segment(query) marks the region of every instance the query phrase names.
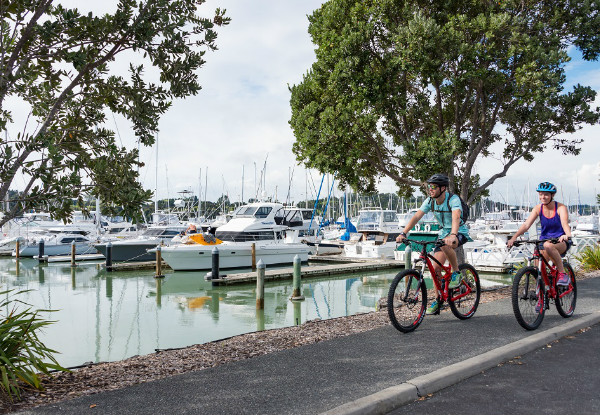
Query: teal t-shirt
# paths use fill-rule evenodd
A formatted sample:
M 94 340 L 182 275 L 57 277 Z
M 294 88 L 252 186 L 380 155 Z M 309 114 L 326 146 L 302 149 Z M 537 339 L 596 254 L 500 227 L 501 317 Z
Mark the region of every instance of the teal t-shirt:
M 449 195 L 448 191 L 445 194 L 445 198 L 442 204 L 438 205 L 435 199 L 433 205 L 434 205 L 433 214 L 437 221 L 441 226 L 438 236 L 440 239 L 444 238 L 450 234 L 452 229 L 452 215 L 451 211 L 458 209 L 462 212 L 462 205 L 460 199 L 457 195 L 453 195 L 448 201 Z M 426 213 L 432 211 L 432 199 L 427 197 L 419 209 Z M 458 232 L 470 239 L 467 226 L 461 221 Z

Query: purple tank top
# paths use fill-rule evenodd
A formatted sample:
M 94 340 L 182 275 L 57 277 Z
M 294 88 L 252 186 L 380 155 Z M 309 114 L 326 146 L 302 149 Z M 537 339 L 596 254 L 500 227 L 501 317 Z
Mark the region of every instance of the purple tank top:
M 543 212 L 543 205 L 540 205 L 540 212 L 541 232 L 540 239 L 546 239 L 557 238 L 565 234 L 561 222 L 560 217 L 557 211 L 557 203 L 555 203 L 554 215 L 550 218 L 546 217 Z

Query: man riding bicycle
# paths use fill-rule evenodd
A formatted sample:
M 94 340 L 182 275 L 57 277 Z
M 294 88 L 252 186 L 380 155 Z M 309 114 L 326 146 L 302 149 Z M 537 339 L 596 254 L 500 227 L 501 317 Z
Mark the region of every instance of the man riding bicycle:
M 550 241 L 545 242 L 538 247 L 546 260 L 551 260 L 559 272 L 557 285 L 568 286 L 570 281 L 568 274 L 566 274 L 561 257 L 572 246 L 571 237 L 571 232 L 568 220 L 568 211 L 565 205 L 553 200 L 554 195 L 557 191 L 556 186 L 548 182 L 543 182 L 538 185 L 537 190 L 541 204 L 534 207 L 527 219 L 524 223 L 507 243 L 508 248 L 512 247 L 517 238 L 528 230 L 537 218 L 540 218 L 541 231 L 539 239 L 543 240 L 548 239 L 558 239 L 558 243 L 555 244 Z
M 453 271 L 449 284 L 449 288 L 455 288 L 460 285 L 461 278 L 455 249 L 469 241 L 468 228 L 461 219 L 462 209 L 461 199 L 456 195 L 452 195 L 448 192 L 449 178 L 443 174 L 434 174 L 427 181 L 427 188 L 429 196 L 406 225 L 400 235 L 396 238 L 396 242 L 400 243 L 405 239 L 406 235 L 426 213 L 432 211 L 437 221 L 441 226 L 438 236 L 438 240 L 443 240 L 445 245 L 435 248 L 434 257 L 443 265 L 448 259 Z M 427 310 L 427 314 L 436 314 L 439 310 L 439 302 L 436 298 Z M 439 276 L 442 268 L 434 262 L 435 273 Z M 439 291 L 437 297 L 442 297 Z

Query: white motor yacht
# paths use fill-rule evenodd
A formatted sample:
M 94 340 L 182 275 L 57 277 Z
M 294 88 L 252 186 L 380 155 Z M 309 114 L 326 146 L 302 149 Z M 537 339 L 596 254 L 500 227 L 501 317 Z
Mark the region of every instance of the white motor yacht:
M 393 210 L 386 210 L 379 208 L 373 208 L 359 211 L 359 216 L 356 227 L 358 234 L 353 235 L 350 239 L 344 246 L 344 255 L 348 257 L 359 258 L 394 258 L 394 251 L 396 247 L 395 239 L 403 229 L 399 226 L 399 222 L 397 212 Z
M 39 255 L 40 251 L 40 244 L 42 240 L 44 244 L 43 254 L 48 256 L 67 255 L 71 254 L 71 248 L 73 241 L 75 244 L 75 251 L 76 255 L 95 253 L 95 250 L 92 244 L 94 240 L 88 236 L 86 232 L 73 230 L 55 229 L 50 228 L 47 232 L 40 231 L 36 235 L 32 235 L 25 241 L 20 244 L 19 257 L 35 257 Z M 14 251 L 12 255 L 17 255 Z
M 214 242 L 206 233 L 206 237 L 193 237 L 189 243 L 176 244 L 162 248 L 162 257 L 173 270 L 197 270 L 210 269 L 212 265 L 212 250 L 216 247 L 219 252 L 219 268 L 233 268 L 250 267 L 252 263 L 252 243 L 255 247 L 256 261 L 261 260 L 267 265 L 292 263 L 295 256 L 299 254 L 301 261 L 307 261 L 310 250 L 306 244 L 294 242 L 290 243 L 285 243 L 285 231 L 290 228 L 285 223 L 285 210 L 282 204 L 270 202 L 258 202 L 249 204 L 238 210 L 231 220 L 217 229 Z

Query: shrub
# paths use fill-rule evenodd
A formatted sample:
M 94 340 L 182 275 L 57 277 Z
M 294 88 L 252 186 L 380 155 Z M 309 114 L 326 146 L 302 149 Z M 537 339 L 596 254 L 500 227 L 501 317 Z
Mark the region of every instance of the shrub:
M 15 298 L 26 291 L 13 293 L 13 290 L 0 291 L 0 345 L 0 391 L 11 400 L 15 398 L 20 399 L 21 389 L 25 386 L 30 386 L 39 390 L 43 390 L 38 373 L 48 374 L 50 370 L 66 370 L 58 364 L 53 355 L 57 351 L 47 348 L 38 337 L 39 331 L 53 322 L 42 319 L 39 314 L 51 310 L 32 310 L 30 305 Z
M 576 259 L 580 262 L 583 270 L 587 271 L 600 270 L 600 246 L 596 246 L 594 247 L 586 247 L 583 251 L 576 255 Z

